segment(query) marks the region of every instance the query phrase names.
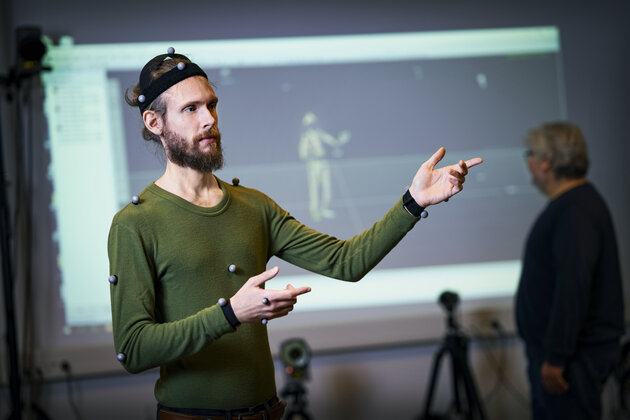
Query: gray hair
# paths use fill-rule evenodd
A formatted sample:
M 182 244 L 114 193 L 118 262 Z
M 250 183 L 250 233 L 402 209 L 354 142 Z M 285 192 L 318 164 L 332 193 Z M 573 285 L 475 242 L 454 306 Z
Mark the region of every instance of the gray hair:
M 530 131 L 525 139 L 525 143 L 531 154 L 551 161 L 551 168 L 554 174 L 557 178 L 574 179 L 585 177 L 588 170 L 589 164 L 586 142 L 583 134 L 581 130 L 577 125 L 567 122 L 553 122 L 546 123 Z

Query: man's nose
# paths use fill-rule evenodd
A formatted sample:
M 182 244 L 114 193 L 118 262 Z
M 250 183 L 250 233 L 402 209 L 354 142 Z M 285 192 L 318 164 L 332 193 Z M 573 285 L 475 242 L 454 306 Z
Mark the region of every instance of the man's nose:
M 202 124 L 204 128 L 210 128 L 215 124 L 216 120 L 215 116 L 213 114 L 212 110 L 207 107 L 204 107 L 202 112 L 200 113 L 200 117 Z

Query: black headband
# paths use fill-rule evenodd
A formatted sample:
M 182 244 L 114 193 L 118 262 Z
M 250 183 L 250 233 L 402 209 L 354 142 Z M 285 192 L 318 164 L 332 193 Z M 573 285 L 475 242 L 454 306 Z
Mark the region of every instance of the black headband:
M 199 66 L 194 63 L 179 62 L 176 66 L 156 79 L 152 81 L 152 73 L 167 59 L 184 59 L 190 61 L 186 56 L 174 53 L 174 49 L 172 47 L 168 49 L 168 53 L 159 55 L 150 60 L 142 69 L 139 80 L 140 92 L 138 99 L 141 115 L 157 97 L 169 88 L 179 82 L 189 77 L 196 76 L 202 76 L 207 79 L 207 75 Z

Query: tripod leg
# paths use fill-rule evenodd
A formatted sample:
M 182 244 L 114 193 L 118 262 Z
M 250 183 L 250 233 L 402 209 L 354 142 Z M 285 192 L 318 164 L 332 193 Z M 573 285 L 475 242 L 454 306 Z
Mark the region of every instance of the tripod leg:
M 446 351 L 446 347 L 442 346 L 436 355 L 433 362 L 431 377 L 428 390 L 426 397 L 423 415 L 420 417 L 423 419 L 430 419 L 430 408 L 432 401 L 437 381 L 437 377 L 441 361 Z

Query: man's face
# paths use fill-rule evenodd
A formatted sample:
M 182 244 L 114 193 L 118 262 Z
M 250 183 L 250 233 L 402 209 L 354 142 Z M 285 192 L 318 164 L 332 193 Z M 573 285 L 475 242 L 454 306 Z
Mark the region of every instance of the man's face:
M 201 76 L 194 76 L 181 81 L 164 92 L 167 108 L 162 136 L 167 158 L 177 166 L 188 167 L 203 173 L 216 171 L 223 166 L 223 157 L 221 145 L 221 136 L 217 126 L 217 115 L 216 106 L 218 100 L 209 82 Z
M 547 187 L 549 180 L 549 176 L 550 166 L 548 160 L 535 154 L 531 154 L 527 159 L 527 165 L 530 172 L 532 176 L 532 182 L 543 194 L 547 194 Z

